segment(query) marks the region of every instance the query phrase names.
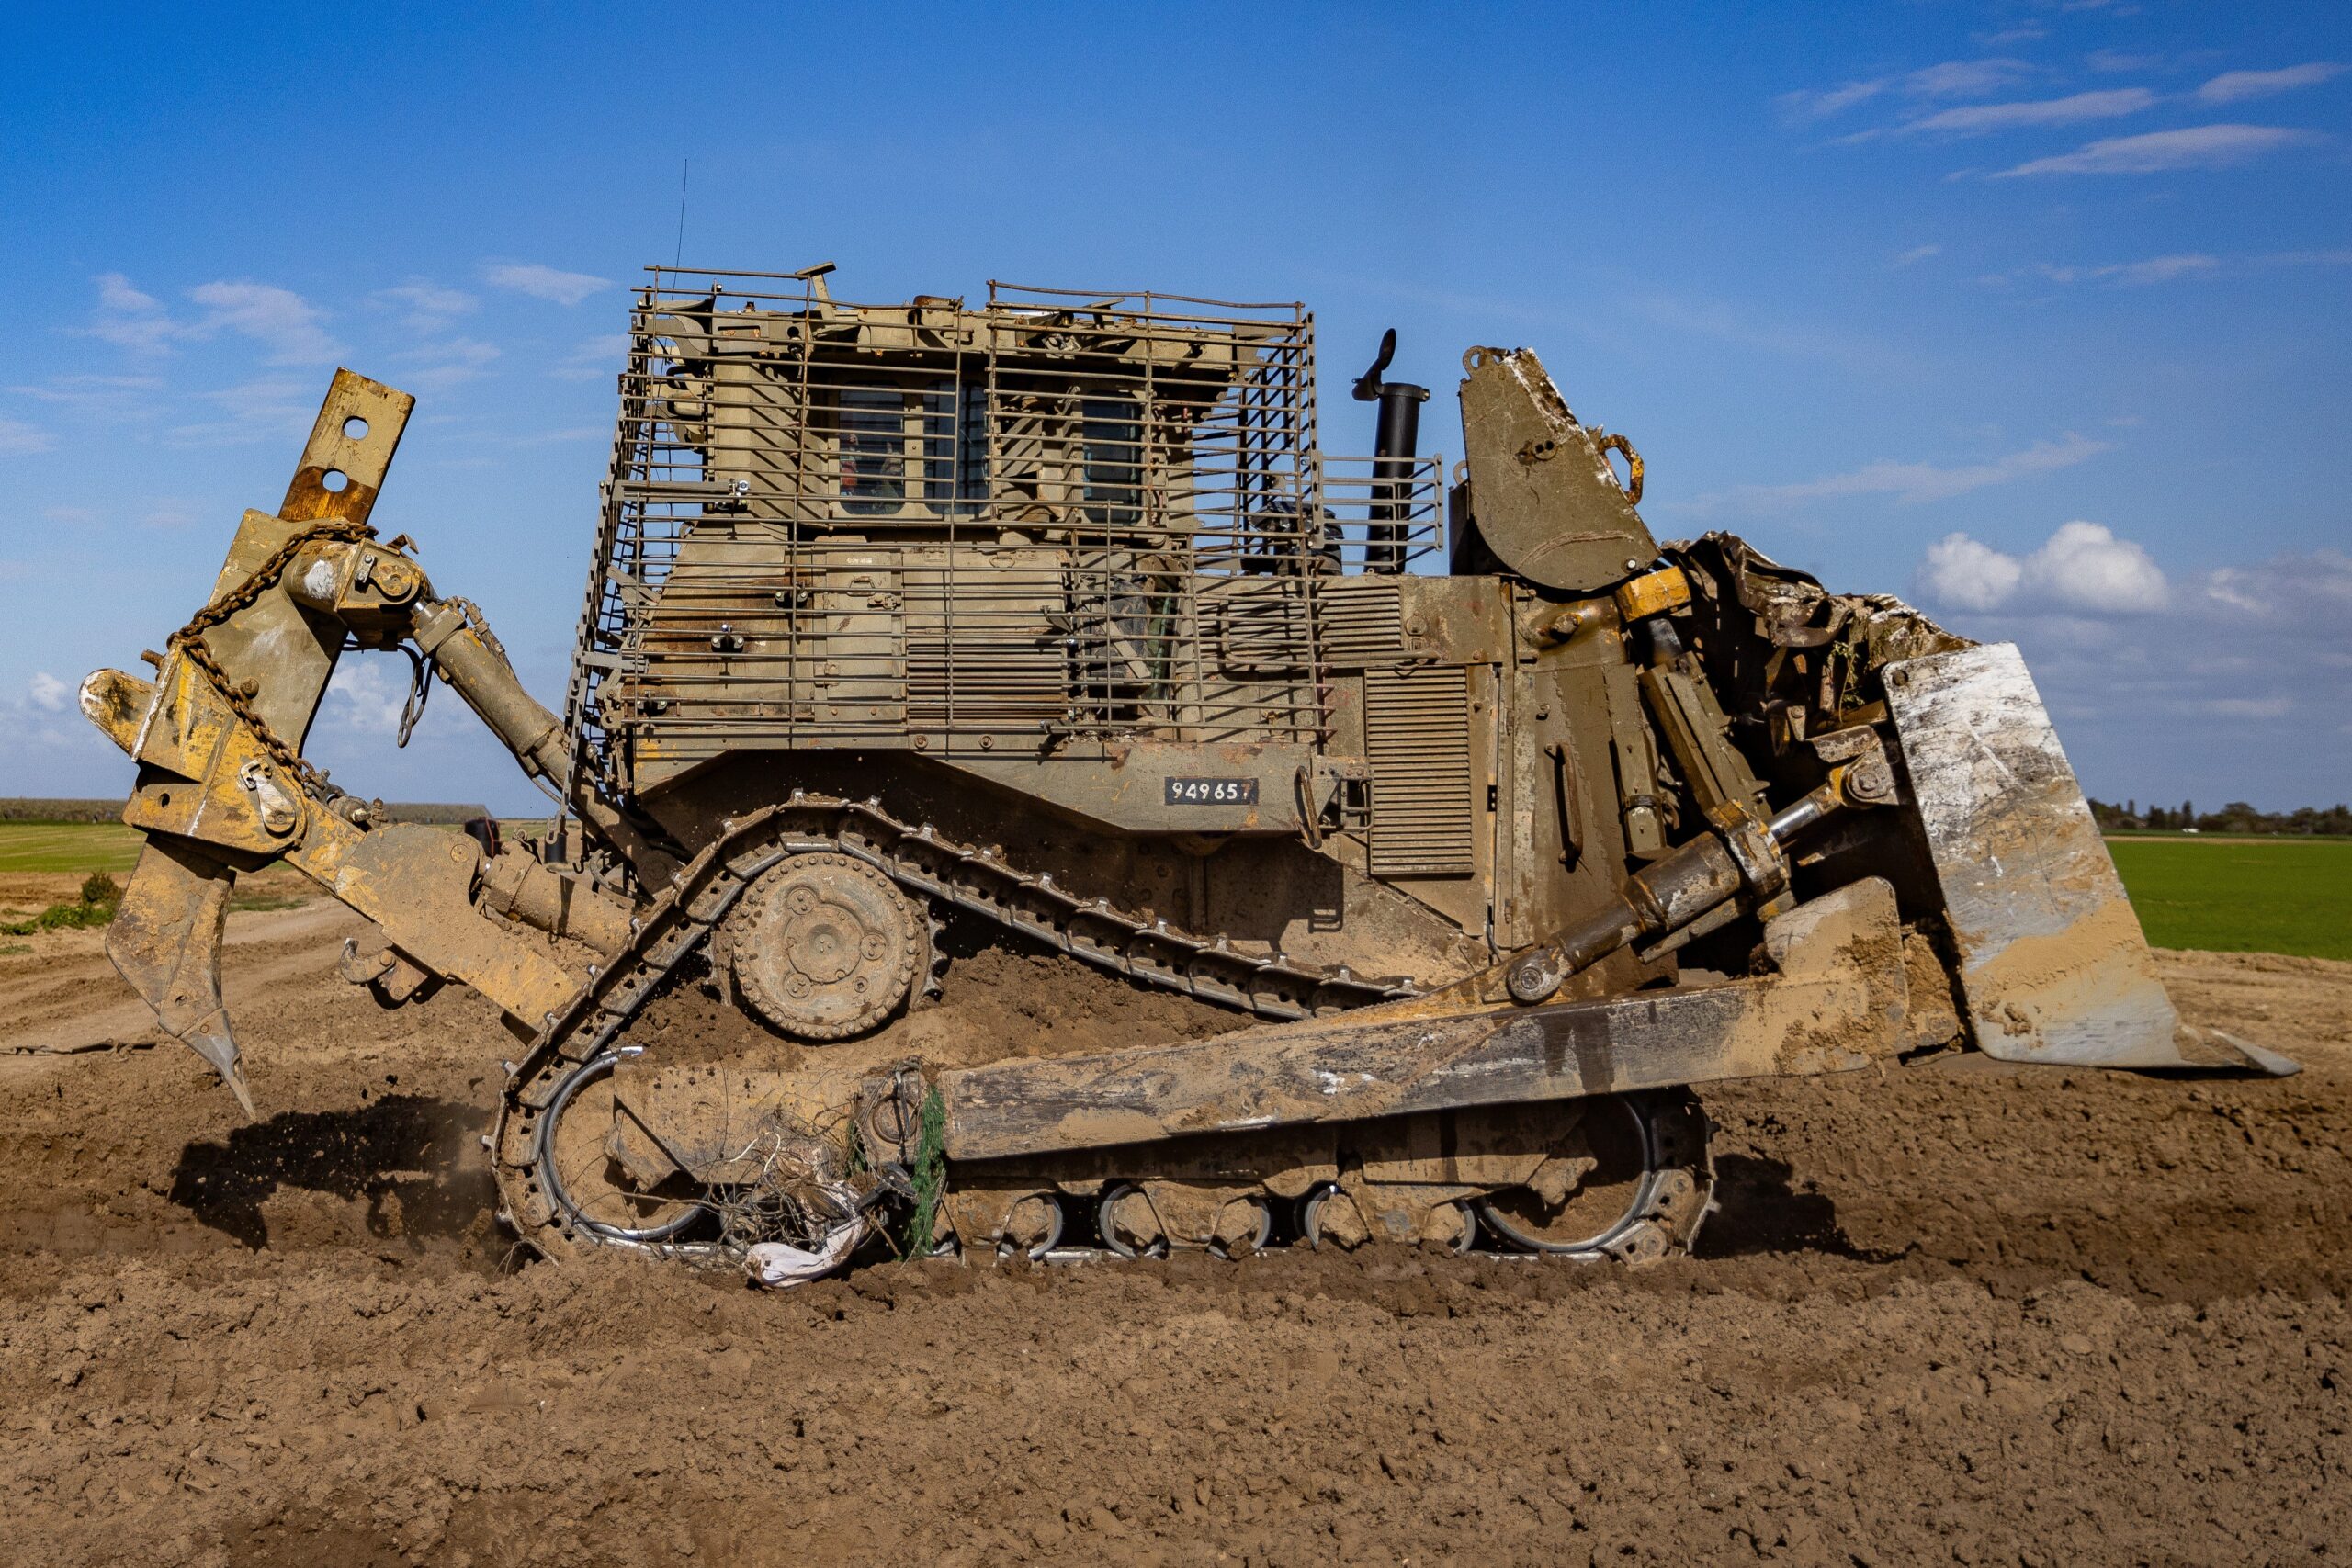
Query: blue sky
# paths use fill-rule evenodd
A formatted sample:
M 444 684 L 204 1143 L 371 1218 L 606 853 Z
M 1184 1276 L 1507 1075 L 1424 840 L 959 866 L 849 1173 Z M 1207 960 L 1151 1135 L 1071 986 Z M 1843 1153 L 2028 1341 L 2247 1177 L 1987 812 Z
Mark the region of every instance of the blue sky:
M 421 400 L 376 520 L 417 537 L 438 586 L 483 604 L 535 690 L 559 705 L 607 446 L 628 283 L 677 247 L 680 161 L 692 160 L 684 252 L 689 265 L 782 271 L 831 259 L 844 299 L 984 293 L 987 279 L 1308 301 L 1319 321 L 1327 448 L 1370 445 L 1345 386 L 1394 324 L 1401 374 L 1435 386 L 1424 445 L 1460 452 L 1451 391 L 1467 345 L 1533 346 L 1582 417 L 1630 434 L 1649 465 L 1645 514 L 1662 538 L 1725 527 L 1842 588 L 1903 592 L 1970 634 L 2022 641 L 2088 789 L 2103 796 L 2289 807 L 2352 798 L 2352 6 L 2011 3 L 1831 6 L 473 7 L 435 15 L 250 6 L 215 13 L 11 6 L 0 63 L 0 252 L 17 304 L 0 344 L 0 794 L 117 794 L 126 765 L 72 710 L 71 689 L 90 668 L 135 665 L 196 607 L 243 508 L 275 502 L 336 363 L 417 392 Z M 351 660 L 311 744 L 349 789 L 526 808 L 538 798 L 446 699 L 403 753 L 390 741 L 401 666 Z

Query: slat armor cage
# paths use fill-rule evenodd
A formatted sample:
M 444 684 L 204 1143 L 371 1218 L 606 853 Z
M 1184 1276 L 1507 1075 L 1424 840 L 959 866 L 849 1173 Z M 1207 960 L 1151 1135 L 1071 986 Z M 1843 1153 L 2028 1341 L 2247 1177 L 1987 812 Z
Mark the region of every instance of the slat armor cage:
M 1144 292 L 1080 292 L 990 283 L 985 306 L 923 295 L 905 304 L 861 305 L 831 299 L 822 268 L 778 276 L 655 268 L 636 295 L 611 468 L 566 707 L 575 761 L 611 790 L 632 795 L 735 750 L 815 748 L 1096 758 L 1122 739 L 1321 744 L 1329 732 L 1328 667 L 1351 657 L 1350 586 L 1407 570 L 1439 543 L 1442 459 L 1333 458 L 1318 450 L 1312 318 L 1302 306 L 1235 304 Z

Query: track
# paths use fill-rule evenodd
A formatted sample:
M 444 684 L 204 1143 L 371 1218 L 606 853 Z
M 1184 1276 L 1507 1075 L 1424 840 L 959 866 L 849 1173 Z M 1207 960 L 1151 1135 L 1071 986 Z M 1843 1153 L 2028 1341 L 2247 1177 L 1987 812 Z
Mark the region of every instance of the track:
M 731 823 L 640 919 L 633 940 L 513 1069 L 493 1145 L 505 1218 L 530 1246 L 555 1256 L 598 1245 L 656 1250 L 680 1260 L 739 1268 L 745 1234 L 697 1220 L 770 1208 L 764 1200 L 687 1190 L 673 1201 L 599 1213 L 563 1175 L 567 1158 L 602 1161 L 594 1134 L 568 1134 L 565 1117 L 610 1119 L 605 1083 L 650 1005 L 670 994 L 708 947 L 722 920 L 762 874 L 791 854 L 850 854 L 926 902 L 976 917 L 1122 979 L 1272 1020 L 1297 1019 L 1412 994 L 1408 980 L 1365 978 L 1190 935 L 1152 916 L 1069 895 L 1047 875 L 1019 872 L 994 848 L 959 845 L 865 803 L 803 795 Z M 1060 1258 L 1125 1258 L 1193 1247 L 1233 1258 L 1297 1236 L 1350 1247 L 1374 1237 L 1538 1257 L 1648 1261 L 1688 1247 L 1707 1213 L 1713 1188 L 1703 1122 L 1686 1096 L 1657 1096 L 1599 1108 L 1602 1143 L 1572 1215 L 1532 1215 L 1513 1190 L 1469 1185 L 1397 1233 L 1333 1146 L 1323 1176 L 1287 1179 L 1239 1144 L 1216 1168 L 1216 1190 L 1203 1193 L 1199 1164 L 1175 1168 L 1144 1153 L 1131 1168 L 1104 1171 L 1084 1161 L 973 1175 L 994 1199 L 949 1204 L 964 1248 Z M 1579 1111 L 1549 1113 L 1567 1132 Z

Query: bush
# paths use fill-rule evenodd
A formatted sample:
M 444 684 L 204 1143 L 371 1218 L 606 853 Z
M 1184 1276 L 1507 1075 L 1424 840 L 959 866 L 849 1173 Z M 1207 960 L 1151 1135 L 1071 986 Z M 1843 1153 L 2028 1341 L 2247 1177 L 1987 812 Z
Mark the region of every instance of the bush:
M 96 928 L 107 925 L 116 917 L 117 906 L 111 903 L 96 904 L 75 903 L 52 905 L 40 914 L 23 921 L 0 923 L 0 934 L 27 935 L 42 931 Z
M 105 872 L 93 872 L 83 881 L 78 903 L 53 905 L 24 921 L 0 922 L 0 935 L 27 935 L 42 931 L 96 928 L 109 924 L 115 919 L 123 889 Z

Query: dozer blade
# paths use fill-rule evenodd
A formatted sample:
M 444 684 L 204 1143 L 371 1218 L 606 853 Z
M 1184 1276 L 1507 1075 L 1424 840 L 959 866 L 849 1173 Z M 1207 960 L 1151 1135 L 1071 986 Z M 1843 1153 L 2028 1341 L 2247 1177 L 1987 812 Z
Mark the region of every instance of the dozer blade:
M 2291 1060 L 2220 1032 L 2182 1024 L 2161 983 L 2152 953 L 2018 648 L 2005 642 L 1938 654 L 1889 665 L 1886 688 L 1928 849 L 1940 884 L 1970 1023 L 1979 1048 L 1998 1060 L 2117 1067 L 2250 1067 L 2279 1077 L 2299 1070 Z
M 151 835 L 107 933 L 106 950 L 118 970 L 154 1011 L 162 1027 L 214 1066 L 250 1119 L 256 1114 L 221 998 L 220 961 L 226 909 L 236 871 L 192 840 Z

